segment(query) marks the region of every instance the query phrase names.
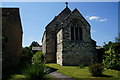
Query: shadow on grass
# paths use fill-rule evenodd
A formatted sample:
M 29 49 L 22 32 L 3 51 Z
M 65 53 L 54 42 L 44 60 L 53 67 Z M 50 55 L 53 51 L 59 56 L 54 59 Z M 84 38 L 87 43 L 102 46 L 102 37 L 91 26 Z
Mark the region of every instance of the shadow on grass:
M 114 77 L 110 75 L 101 74 L 103 75 L 95 76 L 93 77 Z
M 9 80 L 11 77 L 11 75 L 18 74 L 22 74 L 22 70 L 25 69 L 26 65 L 27 64 L 21 64 L 21 63 L 17 65 L 16 66 L 7 68 L 2 70 L 2 80 Z
M 59 70 L 54 68 L 48 67 L 48 68 L 50 69 L 49 73 L 53 72 Z

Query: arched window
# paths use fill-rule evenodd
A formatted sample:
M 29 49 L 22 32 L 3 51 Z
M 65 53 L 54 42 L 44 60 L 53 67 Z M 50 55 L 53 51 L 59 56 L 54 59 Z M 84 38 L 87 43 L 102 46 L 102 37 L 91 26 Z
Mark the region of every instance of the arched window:
M 71 29 L 71 40 L 82 40 L 82 32 L 83 34 L 82 29 L 76 22 L 76 24 L 72 24 Z M 75 23 L 75 22 L 74 21 L 74 23 Z M 82 25 L 81 24 L 81 26 L 82 26 Z

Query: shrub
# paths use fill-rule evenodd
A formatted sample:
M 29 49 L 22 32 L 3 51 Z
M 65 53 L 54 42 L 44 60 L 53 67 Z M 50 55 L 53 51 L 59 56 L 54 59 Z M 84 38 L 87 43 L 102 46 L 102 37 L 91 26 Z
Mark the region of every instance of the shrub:
M 32 60 L 32 64 L 35 64 L 40 63 L 44 61 L 44 57 L 42 52 L 37 52 L 37 53 L 33 55 Z
M 46 67 L 44 62 L 42 62 L 38 64 L 33 64 L 28 66 L 28 67 L 24 72 L 25 77 L 26 76 L 31 80 L 41 80 L 45 79 L 46 76 L 49 72 L 49 68 Z
M 92 76 L 101 76 L 103 74 L 104 68 L 102 64 L 98 63 L 94 63 L 90 65 L 89 68 L 90 73 L 91 71 Z
M 24 70 L 24 74 L 31 80 L 41 80 L 45 79 L 46 75 L 48 74 L 50 69 L 45 66 L 45 62 L 44 61 L 43 62 L 41 58 L 43 54 L 41 53 L 43 52 L 37 52 L 37 53 L 33 55 L 32 60 L 32 64 L 27 67 L 28 68 Z
M 81 64 L 80 63 L 79 68 L 84 68 L 84 66 L 85 65 Z

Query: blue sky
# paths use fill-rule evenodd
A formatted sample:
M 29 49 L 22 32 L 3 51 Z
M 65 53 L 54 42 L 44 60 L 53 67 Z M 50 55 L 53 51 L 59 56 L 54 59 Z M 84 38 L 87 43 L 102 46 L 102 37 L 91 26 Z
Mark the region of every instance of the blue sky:
M 91 26 L 91 35 L 92 39 L 94 39 L 97 43 L 97 45 L 102 46 L 103 44 L 103 42 L 114 41 L 114 36 L 115 38 L 118 34 L 118 3 L 116 2 L 69 2 L 69 7 L 72 11 L 75 8 L 77 8 L 80 12 L 90 24 Z M 41 45 L 41 42 L 42 36 L 46 26 L 54 17 L 55 16 L 59 14 L 65 7 L 65 3 L 63 2 L 27 2 L 7 3 L 3 2 L 2 5 L 4 7 L 19 7 L 20 9 L 20 13 L 23 30 L 23 47 L 28 46 L 30 45 L 32 41 L 36 41 L 40 43 Z

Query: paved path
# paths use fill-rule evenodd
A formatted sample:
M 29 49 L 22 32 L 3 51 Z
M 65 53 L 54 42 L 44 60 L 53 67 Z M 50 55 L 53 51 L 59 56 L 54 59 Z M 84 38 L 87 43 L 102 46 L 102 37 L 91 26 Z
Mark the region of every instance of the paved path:
M 72 78 L 63 74 L 59 72 L 54 71 L 56 72 L 52 72 L 48 75 L 52 76 L 55 80 L 76 80 Z

